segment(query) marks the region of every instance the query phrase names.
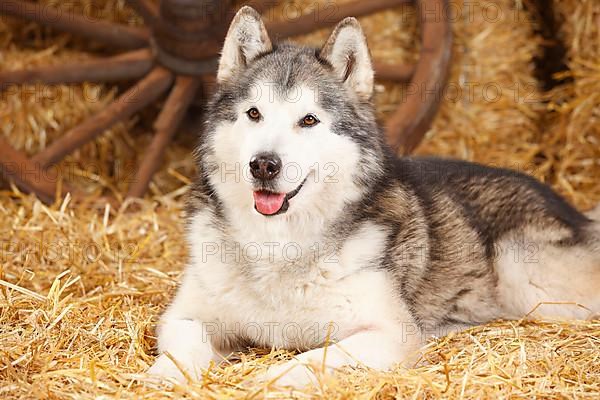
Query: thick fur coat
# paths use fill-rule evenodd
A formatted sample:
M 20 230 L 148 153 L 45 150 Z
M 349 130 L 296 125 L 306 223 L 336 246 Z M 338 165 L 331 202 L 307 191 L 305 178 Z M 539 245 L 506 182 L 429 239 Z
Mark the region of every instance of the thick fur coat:
M 389 152 L 375 120 L 372 103 L 373 71 L 365 37 L 355 18 L 342 21 L 321 49 L 271 43 L 258 13 L 245 6 L 234 19 L 225 41 L 217 77 L 219 86 L 207 110 L 206 123 L 197 151 L 199 175 L 192 188 L 188 211 L 187 237 L 191 256 L 177 294 L 161 319 L 158 333 L 160 356 L 150 373 L 183 379 L 182 369 L 196 379 L 209 364 L 247 346 L 298 350 L 300 354 L 291 362 L 271 368 L 265 378 L 280 378 L 280 383 L 301 386 L 314 380 L 314 368 L 333 369 L 347 364 L 386 369 L 399 362 L 410 366 L 427 336 L 499 318 L 521 318 L 542 302 L 552 302 L 537 309 L 543 315 L 585 318 L 600 310 L 600 223 L 578 212 L 548 187 L 521 173 L 464 162 L 429 158 L 397 158 Z M 580 303 L 584 307 L 554 302 Z

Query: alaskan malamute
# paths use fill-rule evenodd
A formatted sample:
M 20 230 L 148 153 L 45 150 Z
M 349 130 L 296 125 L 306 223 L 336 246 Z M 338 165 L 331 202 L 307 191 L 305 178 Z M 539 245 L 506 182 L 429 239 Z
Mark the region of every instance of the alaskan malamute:
M 346 365 L 361 365 L 384 370 L 397 363 L 412 364 L 426 336 L 501 318 L 522 318 L 541 302 L 551 302 L 536 308 L 538 314 L 586 319 L 600 310 L 600 223 L 577 211 L 550 189 L 527 175 L 465 162 L 425 158 L 397 158 L 387 149 L 372 110 L 373 70 L 366 39 L 356 19 L 347 18 L 340 22 L 321 49 L 271 42 L 257 11 L 245 6 L 237 13 L 226 36 L 217 76 L 218 88 L 207 109 L 205 129 L 196 153 L 199 175 L 192 189 L 188 212 L 187 238 L 191 254 L 180 288 L 158 324 L 159 357 L 149 373 L 184 379 L 180 366 L 193 378 L 200 378 L 202 369 L 247 346 L 296 350 L 300 352 L 294 360 L 271 368 L 264 377 L 298 387 L 314 380 L 315 367 L 329 370 Z

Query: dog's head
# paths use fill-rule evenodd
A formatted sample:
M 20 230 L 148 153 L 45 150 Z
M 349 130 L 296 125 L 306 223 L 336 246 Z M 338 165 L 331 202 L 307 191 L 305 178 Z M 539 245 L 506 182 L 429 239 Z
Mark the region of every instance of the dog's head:
M 359 200 L 382 170 L 382 138 L 375 121 L 371 100 L 373 89 L 373 69 L 365 37 L 356 19 L 347 18 L 340 22 L 321 49 L 286 44 L 276 45 L 272 43 L 259 14 L 250 7 L 244 7 L 235 15 L 225 39 L 217 75 L 218 88 L 207 110 L 207 128 L 198 152 L 201 172 L 225 207 L 253 215 L 257 218 L 285 219 L 293 215 L 331 215 L 348 203 Z

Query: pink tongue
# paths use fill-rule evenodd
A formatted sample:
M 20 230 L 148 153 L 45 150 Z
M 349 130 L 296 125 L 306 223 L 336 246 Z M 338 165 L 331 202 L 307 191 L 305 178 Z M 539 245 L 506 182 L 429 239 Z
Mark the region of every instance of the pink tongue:
M 254 191 L 253 193 L 255 204 L 256 209 L 261 213 L 267 215 L 271 215 L 277 213 L 281 208 L 283 204 L 286 194 L 284 193 L 274 193 L 263 191 Z

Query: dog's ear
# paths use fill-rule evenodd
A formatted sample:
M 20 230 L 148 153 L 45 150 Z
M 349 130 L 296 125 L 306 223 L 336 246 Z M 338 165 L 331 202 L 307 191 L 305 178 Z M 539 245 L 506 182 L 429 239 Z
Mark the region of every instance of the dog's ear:
M 245 67 L 252 59 L 262 53 L 268 52 L 272 50 L 272 45 L 265 28 L 259 13 L 249 6 L 244 6 L 236 14 L 231 23 L 225 39 L 222 51 L 217 74 L 217 81 L 220 83 L 229 79 L 241 68 Z
M 360 98 L 367 100 L 371 98 L 373 91 L 374 73 L 368 47 L 365 36 L 359 23 L 355 18 L 349 17 L 341 21 L 336 27 L 320 51 L 319 56 L 333 66 L 335 72 L 347 86 L 351 88 Z

